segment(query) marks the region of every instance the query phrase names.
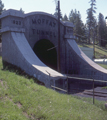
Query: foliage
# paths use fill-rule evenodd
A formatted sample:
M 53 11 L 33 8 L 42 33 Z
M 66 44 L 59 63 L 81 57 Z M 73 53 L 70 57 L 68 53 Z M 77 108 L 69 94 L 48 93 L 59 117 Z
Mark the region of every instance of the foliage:
M 87 17 L 86 24 L 81 20 L 81 16 L 80 12 L 75 9 L 76 10 L 71 10 L 70 14 L 69 15 L 68 17 L 66 14 L 65 14 L 63 18 L 61 17 L 63 21 L 69 21 L 73 23 L 75 27 L 74 28 L 74 34 L 77 42 L 80 42 L 85 43 L 83 42 L 90 44 L 90 43 L 93 44 L 99 44 L 101 46 L 106 47 L 107 45 L 107 30 L 106 23 L 104 19 L 104 17 L 102 13 L 99 13 L 98 20 L 95 16 L 96 10 L 97 9 L 96 6 L 96 0 L 91 0 L 89 1 L 90 5 L 90 8 L 87 9 Z M 54 15 L 57 17 L 57 4 L 56 7 L 56 11 Z M 56 4 L 58 1 L 59 0 L 55 0 Z M 62 17 L 62 14 L 61 15 Z
M 107 60 L 107 57 L 106 52 L 107 54 L 107 49 L 104 47 L 98 46 L 100 45 L 95 45 L 95 58 L 97 59 L 101 59 L 106 58 Z M 78 43 L 78 46 L 81 47 L 86 47 L 93 48 L 93 45 L 84 43 Z
M 4 5 L 1 0 L 0 1 L 0 15 L 1 15 L 3 11 Z M 1 33 L 0 36 L 0 43 L 2 41 L 1 37 Z M 1 28 L 1 18 L 0 20 L 0 30 Z
M 63 18 L 63 21 L 68 21 L 68 18 L 66 14 L 65 14 Z
M 0 1 L 0 15 L 2 13 L 4 6 L 4 5 L 1 0 Z
M 99 42 L 99 45 L 105 47 L 107 43 L 107 41 L 105 41 L 107 37 L 107 31 L 106 22 L 104 18 L 103 14 L 99 13 L 98 20 L 98 36 L 99 40 L 98 38 Z
M 107 69 L 107 64 L 99 64 L 100 66 L 106 69 Z
M 24 12 L 22 8 L 21 7 L 20 10 L 23 14 Z
M 80 43 L 81 38 L 83 41 L 86 37 L 85 36 L 85 26 L 82 21 L 81 19 L 81 15 L 79 11 L 77 12 L 76 8 L 74 12 L 72 9 L 69 15 L 69 21 L 73 23 L 75 27 L 74 28 L 74 34 Z M 84 37 L 83 38 L 83 36 L 84 36 Z
M 58 1 L 57 0 L 55 1 L 56 3 L 56 7 L 54 15 L 57 19 L 58 17 Z M 60 20 L 62 20 L 62 14 L 60 9 Z
M 86 21 L 88 29 L 88 43 L 90 43 L 90 38 L 93 36 L 91 35 L 95 36 L 92 34 L 94 31 L 96 20 L 94 14 L 95 13 L 96 13 L 95 9 L 96 9 L 95 5 L 96 6 L 95 2 L 96 4 L 96 0 L 90 0 L 89 4 L 90 2 L 90 7 L 91 8 L 87 9 L 87 21 Z

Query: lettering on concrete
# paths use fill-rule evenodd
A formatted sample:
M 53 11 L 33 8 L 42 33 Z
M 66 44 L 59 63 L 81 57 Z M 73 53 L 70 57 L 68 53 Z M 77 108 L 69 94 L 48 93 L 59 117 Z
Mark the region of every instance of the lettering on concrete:
M 51 27 L 55 27 L 56 25 L 57 24 L 53 21 L 51 21 L 47 19 L 32 19 L 32 24 L 36 24 L 41 25 L 45 24 L 51 26 Z
M 12 23 L 16 25 L 21 25 L 21 21 L 15 20 L 13 20 Z
M 51 37 L 56 37 L 56 33 L 51 31 L 46 31 L 37 29 L 36 31 L 36 29 L 32 29 L 33 34 L 42 35 L 47 35 Z
M 56 22 L 52 21 L 48 19 L 39 18 L 37 19 L 35 18 L 31 20 L 32 24 L 35 25 L 41 25 L 39 26 L 45 25 L 55 28 L 56 26 Z M 56 32 L 52 31 L 49 31 L 37 29 L 32 28 L 32 32 L 33 34 L 42 35 L 46 35 L 52 37 L 56 37 Z
M 67 32 L 68 34 L 72 34 L 73 33 L 73 29 L 71 28 L 67 28 Z

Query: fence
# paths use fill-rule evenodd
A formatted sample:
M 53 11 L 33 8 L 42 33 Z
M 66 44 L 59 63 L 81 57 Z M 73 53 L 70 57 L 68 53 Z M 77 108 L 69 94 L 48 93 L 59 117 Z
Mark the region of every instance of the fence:
M 69 86 L 68 88 L 69 84 L 69 80 L 67 79 L 71 79 L 75 80 L 73 79 L 84 81 L 91 81 L 92 82 L 93 96 L 93 105 L 94 103 L 95 99 L 94 101 L 95 95 L 94 96 L 95 90 L 94 91 L 95 83 L 96 82 L 105 83 L 106 85 L 107 81 L 102 80 L 90 79 L 86 78 L 74 77 L 70 76 L 66 76 L 67 80 L 67 89 L 66 90 L 58 87 L 56 86 L 51 85 L 51 88 L 54 88 L 56 90 L 62 91 L 68 94 L 69 94 Z M 102 94 L 103 94 L 103 93 L 102 92 Z

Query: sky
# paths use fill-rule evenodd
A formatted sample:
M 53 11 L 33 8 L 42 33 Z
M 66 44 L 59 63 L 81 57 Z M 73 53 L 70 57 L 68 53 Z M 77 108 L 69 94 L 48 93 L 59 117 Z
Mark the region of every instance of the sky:
M 55 2 L 53 1 L 55 0 L 2 0 L 3 5 L 4 3 L 4 7 L 7 11 L 7 9 L 13 9 L 20 10 L 21 7 L 22 9 L 25 13 L 27 13 L 37 11 L 46 12 L 52 14 L 54 14 L 56 6 Z M 61 12 L 64 17 L 65 13 L 68 17 L 69 15 L 69 14 L 72 9 L 75 10 L 75 9 L 80 12 L 82 21 L 85 23 L 86 23 L 86 19 L 87 15 L 86 11 L 89 7 L 90 9 L 90 5 L 89 1 L 91 0 L 60 0 L 60 4 Z M 106 17 L 107 15 L 107 0 L 96 0 L 96 7 L 97 7 L 95 16 L 97 17 L 95 18 L 98 18 L 98 14 L 101 13 Z

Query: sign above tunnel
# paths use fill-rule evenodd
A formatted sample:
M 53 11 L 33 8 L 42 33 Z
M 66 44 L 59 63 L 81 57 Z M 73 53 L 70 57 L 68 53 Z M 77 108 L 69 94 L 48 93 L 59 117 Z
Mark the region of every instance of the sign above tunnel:
M 43 19 L 39 18 L 36 18 L 36 17 L 32 19 L 32 24 L 40 25 L 44 25 L 44 24 L 51 27 L 55 27 L 56 26 L 56 22 L 55 21 L 51 21 L 48 19 L 41 18 Z
M 57 19 L 54 17 L 50 15 L 45 15 L 45 13 L 43 14 L 38 13 L 37 15 L 37 13 L 33 13 L 33 15 L 31 14 L 29 14 L 25 16 L 24 23 L 28 25 L 26 27 L 25 25 L 26 32 L 25 34 L 28 40 L 29 44 L 31 44 L 32 48 L 33 46 L 36 42 L 37 42 L 42 39 L 47 39 L 51 41 L 55 46 L 55 43 L 57 40 L 58 26 L 57 28 L 58 24 Z
M 32 34 L 37 35 L 41 35 L 53 37 L 56 37 L 56 33 L 57 35 L 56 31 L 57 27 L 56 29 L 57 22 L 55 20 L 51 20 L 48 18 L 44 18 L 44 16 L 34 16 L 31 20 L 32 24 L 31 22 L 32 26 Z
M 57 18 L 50 14 L 41 12 L 35 12 L 27 14 L 26 14 L 24 19 L 25 29 L 26 33 L 25 31 L 25 35 L 28 41 L 32 48 L 34 47 L 35 43 L 42 39 L 46 39 L 52 42 L 54 45 L 55 46 L 57 45 L 58 37 L 58 22 Z M 68 27 L 64 22 L 60 22 L 60 29 L 61 41 L 63 41 L 65 33 L 66 33 L 65 26 L 68 28 L 67 31 L 67 32 L 71 34 L 71 31 L 73 35 L 73 26 L 71 22 L 70 24 L 72 25 Z

